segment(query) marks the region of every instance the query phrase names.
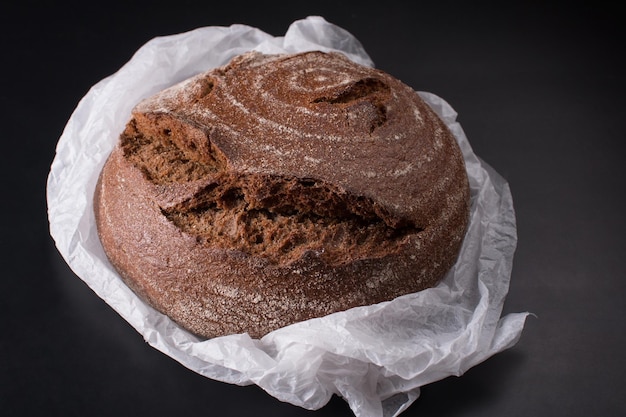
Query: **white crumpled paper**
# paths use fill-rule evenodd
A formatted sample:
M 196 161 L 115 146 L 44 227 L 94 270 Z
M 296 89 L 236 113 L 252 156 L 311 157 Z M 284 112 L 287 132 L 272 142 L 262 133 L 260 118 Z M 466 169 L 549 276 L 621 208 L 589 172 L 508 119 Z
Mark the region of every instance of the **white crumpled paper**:
M 501 311 L 508 289 L 516 238 L 515 215 L 507 182 L 474 154 L 456 118 L 456 113 L 447 103 L 433 94 L 419 93 L 445 121 L 458 140 L 464 155 L 471 184 L 471 223 L 457 263 L 438 287 L 380 304 L 358 308 L 295 324 L 275 331 L 256 341 L 243 333 L 203 341 L 180 328 L 168 318 L 149 307 L 124 285 L 106 258 L 96 232 L 92 203 L 95 184 L 102 166 L 129 118 L 132 107 L 142 99 L 192 75 L 226 63 L 235 55 L 251 50 L 271 53 L 313 50 L 340 51 L 361 64 L 374 65 L 360 43 L 351 34 L 318 16 L 293 22 L 284 37 L 275 37 L 249 26 L 206 27 L 177 35 L 155 38 L 139 49 L 129 62 L 117 72 L 93 86 L 77 106 L 60 138 L 48 180 L 48 208 L 51 233 L 60 252 L 75 273 L 139 332 L 149 344 L 196 372 L 213 379 L 241 385 L 256 384 L 278 399 L 309 409 L 317 409 L 325 405 L 333 394 L 343 396 L 357 417 L 397 416 L 419 396 L 419 387 L 452 375 L 460 375 L 473 366 L 516 343 L 522 331 L 527 313 L 510 314 L 501 318 Z

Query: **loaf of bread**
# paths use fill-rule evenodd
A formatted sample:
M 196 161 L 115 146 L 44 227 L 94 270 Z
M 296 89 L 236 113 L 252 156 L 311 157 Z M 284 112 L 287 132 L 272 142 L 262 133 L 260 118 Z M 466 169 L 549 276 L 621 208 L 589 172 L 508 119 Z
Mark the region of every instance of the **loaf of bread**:
M 234 58 L 228 65 L 194 76 L 139 103 L 100 175 L 94 199 L 98 233 L 107 257 L 129 287 L 142 299 L 192 333 L 207 338 L 245 332 L 257 338 L 286 325 L 359 306 L 381 302 L 437 285 L 456 260 L 468 223 L 469 190 L 463 157 L 453 135 L 414 90 L 383 71 L 358 65 L 337 53 L 312 52 L 287 55 L 268 55 L 252 52 Z

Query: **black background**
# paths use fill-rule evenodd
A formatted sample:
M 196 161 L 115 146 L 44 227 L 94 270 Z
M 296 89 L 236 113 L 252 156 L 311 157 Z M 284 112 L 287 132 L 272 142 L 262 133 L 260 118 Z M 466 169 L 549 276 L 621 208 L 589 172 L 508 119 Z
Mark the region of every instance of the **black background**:
M 152 4 L 17 2 L 0 6 L 2 154 L 0 163 L 2 186 L 0 251 L 2 263 L 0 290 L 0 416 L 126 416 L 216 415 L 225 416 L 351 416 L 345 401 L 335 397 L 325 408 L 312 412 L 277 401 L 255 386 L 239 387 L 205 379 L 155 350 L 72 273 L 57 252 L 48 230 L 44 187 L 57 140 L 79 100 L 92 85 L 120 68 L 140 46 L 155 36 L 175 34 L 203 26 L 249 24 L 276 36 L 284 34 L 291 21 L 318 14 L 356 35 L 378 66 L 418 90 L 430 91 L 446 99 L 459 112 L 459 119 L 476 153 L 510 182 L 516 208 L 519 240 L 505 312 L 532 311 L 518 345 L 473 368 L 460 378 L 452 377 L 422 388 L 422 395 L 402 416 L 625 416 L 626 350 L 625 204 L 624 169 L 624 16 L 616 7 L 593 1 L 587 5 L 538 2 L 492 4 L 442 1 L 417 2 L 407 7 L 393 2 L 287 2 L 283 3 L 187 2 L 183 0 Z

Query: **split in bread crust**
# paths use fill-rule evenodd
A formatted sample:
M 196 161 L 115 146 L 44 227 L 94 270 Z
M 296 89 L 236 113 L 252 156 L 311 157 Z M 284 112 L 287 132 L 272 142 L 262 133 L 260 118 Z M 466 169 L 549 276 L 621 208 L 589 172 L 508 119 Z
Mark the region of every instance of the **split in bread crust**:
M 381 256 L 393 249 L 407 234 L 417 233 L 421 230 L 415 225 L 392 223 L 373 199 L 344 192 L 326 181 L 309 178 L 287 177 L 276 174 L 238 173 L 225 169 L 225 164 L 218 162 L 224 157 L 209 154 L 211 163 L 200 162 L 185 154 L 170 140 L 171 130 L 159 136 L 145 137 L 137 128 L 135 123 L 130 123 L 123 135 L 121 145 L 126 159 L 143 172 L 148 180 L 158 185 L 164 185 L 171 182 L 190 182 L 205 178 L 212 179 L 188 198 L 162 210 L 163 215 L 181 230 L 196 237 L 197 242 L 215 248 L 240 251 L 249 255 L 262 257 L 274 263 L 283 265 L 301 257 L 305 251 L 320 251 L 320 256 L 330 265 L 340 264 L 349 259 Z

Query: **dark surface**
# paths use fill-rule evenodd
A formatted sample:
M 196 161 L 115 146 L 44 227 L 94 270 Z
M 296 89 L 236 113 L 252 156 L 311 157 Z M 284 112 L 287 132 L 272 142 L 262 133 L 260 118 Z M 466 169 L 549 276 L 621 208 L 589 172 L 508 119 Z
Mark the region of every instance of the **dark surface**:
M 422 388 L 422 396 L 402 416 L 626 416 L 623 386 L 626 381 L 626 352 L 624 254 L 625 245 L 624 114 L 623 15 L 615 8 L 595 3 L 591 6 L 461 6 L 448 2 L 412 8 L 390 4 L 352 5 L 340 1 L 248 7 L 232 1 L 231 5 L 177 1 L 167 5 L 115 6 L 102 2 L 95 6 L 28 3 L 0 6 L 2 66 L 1 112 L 3 133 L 1 254 L 3 276 L 0 298 L 0 416 L 60 415 L 101 416 L 141 415 L 146 416 L 198 415 L 351 416 L 348 406 L 338 397 L 314 413 L 277 401 L 258 388 L 233 386 L 203 378 L 148 346 L 136 332 L 69 270 L 49 238 L 44 184 L 58 138 L 77 103 L 92 85 L 121 67 L 139 47 L 154 36 L 174 34 L 203 26 L 247 24 L 281 36 L 293 20 L 316 14 L 350 31 L 360 40 L 379 68 L 384 69 L 418 90 L 430 91 L 446 99 L 455 109 L 475 151 L 510 182 L 517 212 L 519 243 L 505 312 L 532 311 L 519 344 L 470 370 L 460 378 L 449 378 Z

